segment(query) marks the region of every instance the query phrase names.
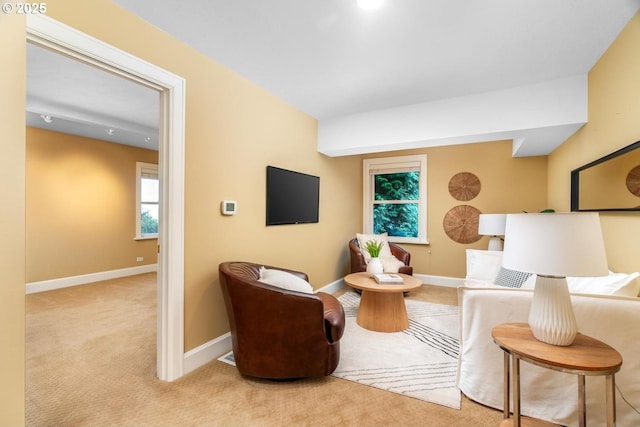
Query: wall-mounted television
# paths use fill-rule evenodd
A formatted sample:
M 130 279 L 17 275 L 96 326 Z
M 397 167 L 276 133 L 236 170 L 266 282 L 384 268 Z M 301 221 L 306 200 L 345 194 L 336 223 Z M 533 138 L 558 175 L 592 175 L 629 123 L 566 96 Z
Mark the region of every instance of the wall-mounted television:
M 319 219 L 319 177 L 267 165 L 266 172 L 266 225 L 276 225 L 310 223 L 317 223 Z

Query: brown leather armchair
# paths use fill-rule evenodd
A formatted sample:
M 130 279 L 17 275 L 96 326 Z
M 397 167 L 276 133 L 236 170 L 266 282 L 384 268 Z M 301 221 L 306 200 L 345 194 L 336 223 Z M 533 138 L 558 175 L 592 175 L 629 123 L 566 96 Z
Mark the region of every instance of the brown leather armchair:
M 355 238 L 349 241 L 349 245 L 351 262 L 351 273 L 362 272 L 366 272 L 366 264 L 364 256 L 361 251 L 357 239 Z M 411 254 L 403 248 L 396 244 L 391 242 L 388 242 L 391 252 L 398 260 L 402 261 L 405 265 L 399 269 L 399 273 L 410 275 L 413 273 L 413 269 L 410 265 Z
M 343 307 L 337 299 L 330 294 L 319 292 L 311 294 L 287 290 L 259 282 L 259 269 L 264 265 L 245 262 L 224 262 L 219 265 L 219 277 L 228 317 L 236 366 L 242 375 L 278 380 L 328 376 L 336 369 L 340 356 L 340 339 L 344 333 L 345 319 Z M 308 280 L 308 276 L 304 273 L 271 266 L 264 267 L 286 271 Z

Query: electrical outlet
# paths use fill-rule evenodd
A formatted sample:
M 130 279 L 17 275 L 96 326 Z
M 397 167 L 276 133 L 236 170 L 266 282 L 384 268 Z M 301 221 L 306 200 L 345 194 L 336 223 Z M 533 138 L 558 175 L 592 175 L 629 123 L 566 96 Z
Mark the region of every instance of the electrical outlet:
M 142 257 L 137 257 L 136 260 L 137 262 L 141 262 L 145 259 Z

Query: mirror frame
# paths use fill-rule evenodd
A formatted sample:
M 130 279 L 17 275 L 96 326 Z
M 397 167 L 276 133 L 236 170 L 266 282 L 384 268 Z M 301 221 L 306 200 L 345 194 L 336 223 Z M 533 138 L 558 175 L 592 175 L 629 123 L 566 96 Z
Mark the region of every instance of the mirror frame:
M 601 211 L 640 211 L 640 208 L 614 208 L 592 209 L 579 209 L 579 173 L 584 170 L 600 164 L 640 148 L 640 140 L 634 143 L 609 154 L 601 158 L 584 165 L 571 171 L 571 211 L 575 212 L 579 211 L 583 212 L 592 211 L 600 212 Z

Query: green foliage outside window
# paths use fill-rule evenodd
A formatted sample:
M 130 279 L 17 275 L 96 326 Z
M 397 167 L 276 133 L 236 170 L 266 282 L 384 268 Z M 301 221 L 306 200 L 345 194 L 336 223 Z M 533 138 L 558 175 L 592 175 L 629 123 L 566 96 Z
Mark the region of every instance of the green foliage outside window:
M 158 220 L 152 217 L 148 211 L 142 211 L 141 216 L 141 232 L 143 235 L 150 234 L 158 234 Z
M 400 172 L 402 173 L 379 174 L 375 175 L 375 200 L 373 208 L 373 223 L 374 233 L 378 234 L 386 232 L 391 236 L 402 237 L 418 237 L 419 206 L 417 202 L 419 198 L 419 172 Z M 409 203 L 375 203 L 379 201 L 383 202 L 406 201 Z

